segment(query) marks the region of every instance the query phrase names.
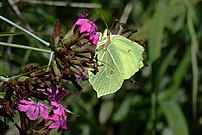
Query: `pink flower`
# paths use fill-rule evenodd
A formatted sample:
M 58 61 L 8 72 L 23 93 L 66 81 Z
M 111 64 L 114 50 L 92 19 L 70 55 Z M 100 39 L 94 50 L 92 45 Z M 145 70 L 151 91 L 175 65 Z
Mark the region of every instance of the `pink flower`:
M 52 101 L 51 100 L 51 104 L 53 107 L 53 114 L 55 114 L 61 116 L 65 121 L 67 119 L 66 112 L 65 108 L 60 104 L 56 103 L 58 102 Z
M 64 88 L 62 87 L 58 88 L 54 87 L 50 87 L 46 89 L 45 92 L 50 96 L 51 100 L 55 100 L 54 101 L 56 100 L 57 101 L 61 99 L 65 94 L 67 94 L 68 91 Z
M 26 112 L 27 117 L 31 120 L 35 120 L 40 116 L 45 119 L 49 118 L 48 117 L 48 106 L 45 105 L 39 102 L 29 101 L 31 100 L 26 100 L 22 99 L 24 100 L 20 100 L 18 104 L 18 107 L 17 107 L 19 111 Z
M 58 132 L 63 129 L 67 129 L 67 127 L 66 120 L 62 119 L 59 115 L 53 114 L 53 116 L 52 114 L 50 118 L 49 116 L 49 119 L 51 122 L 49 126 L 48 127 L 48 128 L 53 129 L 54 129 L 58 128 Z
M 51 102 L 52 107 L 53 105 L 53 110 L 51 115 L 50 115 L 49 119 L 51 122 L 49 126 L 47 127 L 51 129 L 55 128 L 58 128 L 58 132 L 63 129 L 67 129 L 67 125 L 66 122 L 67 118 L 65 109 L 62 105 L 57 103 L 58 102 L 52 101 Z
M 98 29 L 96 25 L 92 22 L 85 18 L 79 18 L 75 24 L 76 26 L 80 26 L 80 32 L 81 34 L 86 33 L 85 38 L 89 40 L 92 45 L 96 45 L 99 39 L 99 37 L 97 33 Z
M 91 36 L 89 40 L 92 45 L 96 45 L 97 44 L 99 40 L 99 36 L 96 34 L 97 35 L 93 35 L 92 38 Z
M 80 26 L 80 33 L 88 32 L 91 36 L 92 33 L 94 36 L 94 32 L 95 33 L 98 31 L 96 25 L 92 22 L 87 19 L 83 19 L 81 17 L 80 20 L 79 18 L 75 24 L 79 26 Z

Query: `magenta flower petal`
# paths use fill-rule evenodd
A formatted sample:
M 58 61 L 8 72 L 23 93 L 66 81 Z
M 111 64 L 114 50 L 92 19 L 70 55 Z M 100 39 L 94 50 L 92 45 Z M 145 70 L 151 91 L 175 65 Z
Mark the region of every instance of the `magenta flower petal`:
M 96 35 L 96 33 L 98 30 L 96 25 L 92 22 L 91 23 L 91 27 L 88 32 L 89 32 L 90 36 L 89 34 L 90 37 Z
M 51 105 L 57 108 L 58 107 L 59 107 L 58 103 L 54 101 L 51 101 Z
M 60 116 L 65 120 L 67 119 L 66 112 L 65 108 L 60 104 L 56 103 L 58 102 L 51 101 L 51 105 L 54 106 L 53 111 L 53 113 Z
M 32 101 L 26 100 L 22 99 L 24 100 L 20 100 L 21 105 L 22 104 L 29 105 L 31 105 L 35 103 Z
M 58 132 L 63 129 L 67 129 L 66 118 L 67 120 L 66 112 L 65 108 L 60 104 L 59 104 L 55 101 L 51 101 L 51 105 L 53 106 L 53 110 L 51 111 L 51 115 L 49 117 L 49 121 L 51 121 L 51 122 L 48 127 L 49 128 L 51 129 L 56 128 L 58 129 Z
M 89 40 L 92 45 L 96 45 L 99 39 L 98 33 L 97 35 L 98 30 L 97 26 L 92 22 L 87 19 L 80 19 L 82 18 L 78 19 L 76 23 L 75 24 L 76 26 L 80 26 L 80 33 L 85 33 L 85 38 Z
M 30 105 L 18 104 L 18 108 L 17 106 L 18 110 L 19 110 L 23 112 L 27 112 L 25 111 L 29 110 L 30 106 L 29 108 Z
M 40 111 L 40 114 L 42 118 L 46 119 L 50 116 L 48 116 L 48 110 L 47 112 L 48 108 L 47 106 L 40 103 L 39 107 Z
M 51 123 L 48 127 L 48 128 L 53 129 L 54 129 L 58 128 L 58 132 L 62 129 L 67 129 L 67 125 L 65 121 L 55 121 L 51 122 Z
M 66 122 L 62 122 L 62 129 L 67 129 L 67 125 Z
M 39 102 L 37 102 L 26 100 L 22 99 L 24 100 L 20 100 L 18 104 L 18 110 L 24 112 L 26 112 L 27 117 L 31 120 L 35 120 L 40 116 L 45 119 L 49 118 L 48 117 L 48 106 L 45 105 Z
M 78 19 L 75 24 L 77 25 L 81 25 L 89 21 L 88 19 Z
M 99 36 L 97 35 L 95 35 L 90 38 L 90 42 L 92 45 L 96 45 L 97 44 L 99 40 Z
M 59 128 L 59 122 L 52 122 L 49 126 L 49 128 Z
M 52 114 L 49 118 L 49 120 L 55 121 L 59 121 L 60 120 L 60 116 L 55 114 Z
M 58 88 L 54 87 L 50 87 L 46 89 L 45 92 L 50 96 L 51 100 L 55 100 L 54 101 L 56 100 L 57 101 L 61 99 L 64 95 L 68 93 L 68 90 L 64 89 L 66 88 L 60 87 Z
M 80 33 L 89 32 L 92 26 L 91 23 L 87 23 L 89 22 L 86 23 L 82 25 L 81 24 Z
M 26 113 L 28 118 L 31 120 L 36 120 L 39 116 L 39 108 L 36 106 L 31 106 L 31 108 L 26 112 L 28 113 Z
M 17 106 L 18 110 L 19 110 L 23 112 L 25 112 L 29 110 L 31 105 L 35 104 L 34 103 L 33 101 L 23 100 L 25 99 L 21 100 L 20 100 L 18 104 L 18 108 Z
M 48 128 L 53 129 L 54 128 L 58 128 L 58 132 L 63 129 L 67 129 L 67 125 L 65 120 L 63 119 L 61 119 L 63 118 L 58 115 L 54 114 L 52 115 L 51 115 L 49 119 L 51 122 L 49 126 L 48 127 Z

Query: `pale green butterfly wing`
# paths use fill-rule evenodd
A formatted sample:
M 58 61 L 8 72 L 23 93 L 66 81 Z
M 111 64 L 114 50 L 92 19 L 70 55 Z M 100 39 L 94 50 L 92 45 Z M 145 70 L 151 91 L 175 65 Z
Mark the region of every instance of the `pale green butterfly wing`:
M 111 35 L 110 38 L 107 36 L 107 32 L 105 31 L 102 38 L 99 42 L 97 46 L 97 50 L 98 50 L 96 53 L 98 56 L 99 63 L 103 65 L 98 68 L 99 72 L 95 75 L 89 71 L 89 81 L 92 85 L 94 89 L 97 93 L 99 97 L 108 94 L 113 93 L 120 89 L 123 83 L 124 79 L 128 79 L 142 67 L 143 67 L 143 59 L 142 54 L 144 50 L 144 48 L 138 44 L 122 36 L 118 35 Z
M 123 70 L 123 66 L 122 61 L 118 53 L 117 54 L 117 50 L 112 47 L 109 46 L 105 49 L 107 50 L 101 49 L 97 52 L 98 56 L 98 60 L 102 62 L 99 64 L 103 64 L 103 65 L 99 67 L 99 72 L 94 75 L 93 73 L 89 72 L 89 81 L 92 85 L 97 94 L 98 97 L 108 94 L 116 92 L 121 87 L 124 80 L 123 75 L 121 71 Z
M 124 70 L 122 71 L 124 75 L 124 79 L 128 79 L 133 75 L 141 68 L 145 65 L 143 63 L 143 59 L 142 55 L 144 51 L 144 48 L 140 45 L 139 44 L 128 39 L 120 35 L 112 35 L 111 37 L 111 41 L 110 46 L 113 46 L 113 48 L 116 48 L 122 60 L 124 68 Z

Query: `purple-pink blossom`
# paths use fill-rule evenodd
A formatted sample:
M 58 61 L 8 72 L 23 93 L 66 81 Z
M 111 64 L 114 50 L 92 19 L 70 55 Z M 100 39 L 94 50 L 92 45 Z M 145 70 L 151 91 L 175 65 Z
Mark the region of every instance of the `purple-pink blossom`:
M 54 87 L 50 87 L 46 89 L 45 92 L 50 96 L 51 100 L 56 101 L 60 100 L 64 95 L 68 93 L 68 92 L 65 88 L 61 87 L 58 88 Z
M 99 40 L 99 36 L 97 34 L 92 36 L 89 38 L 89 40 L 92 45 L 96 45 L 97 44 Z
M 80 32 L 81 34 L 85 33 L 85 38 L 89 40 L 89 41 L 92 45 L 96 45 L 98 43 L 99 37 L 97 33 L 98 31 L 97 25 L 96 27 L 95 23 L 92 22 L 85 18 L 80 18 L 76 21 L 75 25 L 78 26 L 80 26 Z
M 54 128 L 58 128 L 58 132 L 59 131 L 63 129 L 67 129 L 66 119 L 67 121 L 66 111 L 64 107 L 60 104 L 56 103 L 58 102 L 52 101 L 51 102 L 52 107 L 53 105 L 53 110 L 51 116 L 50 114 L 49 119 L 51 122 L 49 126 L 47 126 L 51 129 Z
M 48 109 L 49 109 L 47 105 L 43 104 L 40 102 L 35 102 L 30 100 L 26 100 L 22 99 L 24 100 L 20 100 L 18 104 L 18 107 L 17 107 L 19 111 L 26 112 L 27 117 L 31 120 L 36 120 L 40 116 L 45 119 L 49 118 L 48 117 Z
M 65 120 L 67 119 L 66 112 L 65 108 L 60 104 L 54 101 L 51 101 L 51 105 L 53 106 L 53 113 L 60 116 Z
M 49 119 L 51 122 L 48 127 L 48 128 L 52 129 L 56 129 L 57 127 L 58 131 L 58 132 L 63 129 L 67 129 L 67 125 L 66 120 L 62 119 L 61 116 L 54 114 L 50 116 Z

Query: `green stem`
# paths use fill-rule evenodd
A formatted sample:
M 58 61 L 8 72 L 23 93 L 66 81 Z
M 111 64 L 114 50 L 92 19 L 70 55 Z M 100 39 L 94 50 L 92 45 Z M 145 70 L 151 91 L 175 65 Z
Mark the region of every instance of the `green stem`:
M 52 62 L 54 58 L 54 52 L 52 51 L 50 55 L 48 66 L 46 70 L 46 72 L 48 72 L 50 68 Z
M 19 76 L 15 76 L 9 77 L 8 78 L 3 76 L 0 76 L 0 81 L 7 82 L 11 79 L 15 79 L 17 77 Z
M 0 19 L 15 27 L 19 29 L 28 34 L 42 43 L 47 46 L 50 46 L 50 43 L 47 42 L 37 36 L 25 29 L 11 21 L 4 17 L 0 15 Z
M 7 43 L 3 42 L 0 42 L 0 45 L 3 46 L 13 47 L 18 48 L 32 50 L 41 52 L 50 53 L 51 53 L 51 50 L 42 49 L 33 47 L 27 46 L 16 44 Z

